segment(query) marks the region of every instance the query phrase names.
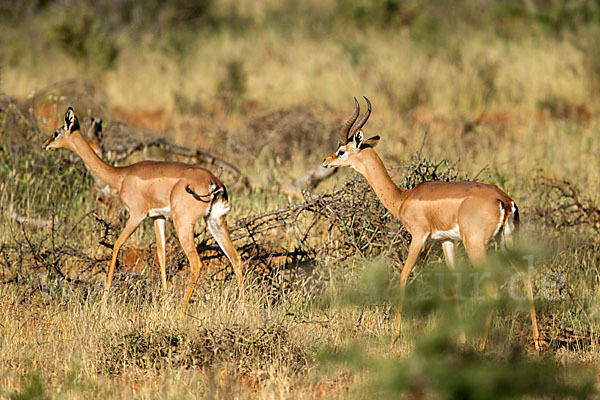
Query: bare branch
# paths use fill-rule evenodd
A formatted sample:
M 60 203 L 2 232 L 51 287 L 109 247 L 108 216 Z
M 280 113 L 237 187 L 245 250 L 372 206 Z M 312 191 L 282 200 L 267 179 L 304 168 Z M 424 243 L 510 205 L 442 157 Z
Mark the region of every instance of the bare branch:
M 52 221 L 48 220 L 23 216 L 13 211 L 9 211 L 8 216 L 9 218 L 16 221 L 21 224 L 26 224 L 34 226 L 40 228 L 46 228 L 52 226 Z
M 417 159 L 420 160 L 422 155 L 422 151 L 424 147 L 427 135 L 428 135 L 429 131 L 429 126 L 427 126 L 423 135 L 423 138 L 419 149 L 417 153 Z
M 549 224 L 555 228 L 560 228 L 576 226 L 588 226 L 600 233 L 600 207 L 592 203 L 591 199 L 582 198 L 580 191 L 570 182 L 566 180 L 562 180 L 551 177 L 540 176 L 535 179 L 536 189 L 541 190 L 541 195 L 545 198 L 540 207 L 536 210 L 536 214 L 547 224 Z
M 289 185 L 283 188 L 282 192 L 291 196 L 302 197 L 302 190 L 307 189 L 311 190 L 316 188 L 321 182 L 334 175 L 337 171 L 337 167 L 333 168 L 326 168 L 321 165 L 318 165 L 310 170 L 304 175 L 296 179 Z

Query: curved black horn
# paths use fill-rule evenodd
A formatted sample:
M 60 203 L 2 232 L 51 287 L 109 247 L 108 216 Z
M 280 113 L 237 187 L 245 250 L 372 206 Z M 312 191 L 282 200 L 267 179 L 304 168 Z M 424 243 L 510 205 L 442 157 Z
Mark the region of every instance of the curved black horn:
M 367 121 L 371 113 L 371 104 L 369 100 L 369 99 L 364 96 L 363 97 L 367 103 L 368 108 L 365 114 L 360 121 L 356 122 L 357 123 L 353 125 L 348 134 L 348 142 L 352 138 L 357 131 L 362 128 Z
M 359 103 L 355 97 L 354 96 L 355 106 L 355 111 L 352 117 L 346 121 L 344 125 L 342 127 L 339 134 L 340 135 L 340 139 L 343 144 L 345 144 L 349 142 L 348 135 L 348 133 L 351 127 L 359 116 L 360 110 Z

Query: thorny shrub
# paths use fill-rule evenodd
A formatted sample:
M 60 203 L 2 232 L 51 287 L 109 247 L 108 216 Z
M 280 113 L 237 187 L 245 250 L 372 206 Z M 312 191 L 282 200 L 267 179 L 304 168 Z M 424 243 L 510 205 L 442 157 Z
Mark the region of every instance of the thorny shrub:
M 592 200 L 583 195 L 580 189 L 570 182 L 566 180 L 561 180 L 550 177 L 539 176 L 534 179 L 535 190 L 541 201 L 537 202 L 534 211 L 540 222 L 555 229 L 563 229 L 571 227 L 588 227 L 600 234 L 600 207 L 592 202 Z

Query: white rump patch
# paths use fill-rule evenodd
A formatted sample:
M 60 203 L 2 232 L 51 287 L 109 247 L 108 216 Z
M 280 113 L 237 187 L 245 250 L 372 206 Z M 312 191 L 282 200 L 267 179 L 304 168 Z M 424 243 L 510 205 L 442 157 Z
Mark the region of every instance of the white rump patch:
M 223 244 L 225 240 L 225 236 L 223 232 L 222 228 L 218 219 L 214 218 L 211 213 L 211 216 L 207 217 L 206 220 L 207 228 L 214 238 L 219 246 L 225 254 L 231 263 L 233 264 L 233 261 L 230 256 L 225 249 Z
M 148 216 L 151 217 L 156 217 L 161 216 L 171 218 L 171 207 L 169 206 L 165 206 L 167 207 L 156 209 L 152 209 L 148 211 Z
M 503 204 L 500 202 L 499 201 L 500 214 L 499 221 L 497 226 L 492 237 L 495 237 L 503 226 L 505 211 L 503 208 Z
M 448 240 L 461 241 L 460 230 L 458 224 L 455 227 L 450 230 L 444 231 L 436 231 L 432 232 L 431 236 L 431 239 L 436 240 Z
M 506 223 L 504 227 L 504 237 L 506 238 L 511 236 L 514 229 L 514 216 L 516 212 L 516 206 L 514 202 L 515 201 L 511 202 L 511 213 L 507 219 Z
M 226 214 L 230 209 L 228 202 L 221 198 L 219 198 L 213 202 L 209 208 L 207 213 L 207 217 L 213 219 L 217 219 Z
M 224 216 L 230 209 L 228 202 L 222 198 L 218 198 L 217 200 L 212 203 L 207 212 L 205 219 L 208 229 L 220 247 L 226 255 L 229 260 L 233 263 L 233 261 L 230 256 L 227 252 L 223 244 L 226 239 L 221 222 L 220 217 Z

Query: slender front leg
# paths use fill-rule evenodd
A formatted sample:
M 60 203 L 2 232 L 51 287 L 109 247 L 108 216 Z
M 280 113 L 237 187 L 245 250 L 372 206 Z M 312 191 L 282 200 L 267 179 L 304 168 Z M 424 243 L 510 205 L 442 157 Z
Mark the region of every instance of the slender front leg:
M 446 264 L 449 269 L 454 270 L 455 268 L 455 246 L 454 242 L 450 240 L 445 240 L 447 241 L 442 242 L 442 245 Z
M 402 270 L 400 279 L 401 291 L 400 299 L 397 307 L 392 342 L 396 340 L 399 335 L 401 322 L 401 317 L 405 293 L 405 287 L 410 273 L 415 264 L 418 257 L 423 249 L 424 243 L 427 237 L 426 235 L 413 235 L 409 248 L 408 255 Z
M 155 234 L 156 236 L 157 256 L 160 268 L 163 289 L 166 293 L 167 289 L 166 276 L 165 241 L 165 218 L 159 217 L 154 219 Z
M 210 232 L 230 261 L 232 265 L 238 281 L 240 297 L 242 304 L 245 302 L 245 295 L 243 279 L 243 274 L 241 257 L 232 243 L 226 221 L 225 216 L 222 216 L 218 218 L 206 217 L 205 221 Z
M 112 283 L 114 270 L 116 265 L 117 257 L 119 251 L 124 242 L 127 240 L 136 229 L 144 218 L 144 215 L 131 215 L 125 227 L 117 239 L 113 247 L 112 257 L 106 281 L 105 289 L 102 300 L 102 306 L 104 307 L 107 301 L 110 287 Z

